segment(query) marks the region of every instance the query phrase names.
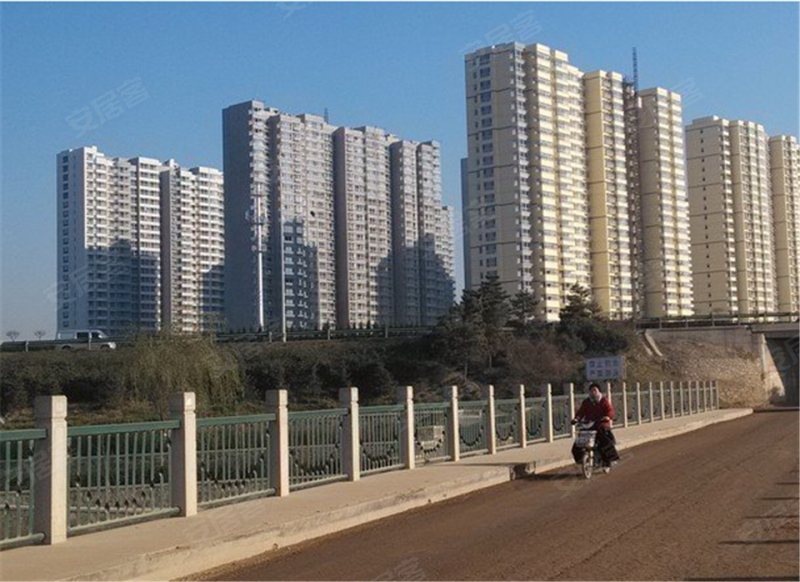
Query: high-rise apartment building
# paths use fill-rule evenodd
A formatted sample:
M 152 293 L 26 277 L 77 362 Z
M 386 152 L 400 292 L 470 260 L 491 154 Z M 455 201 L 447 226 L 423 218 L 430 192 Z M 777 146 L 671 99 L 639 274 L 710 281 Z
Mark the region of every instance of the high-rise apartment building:
M 334 139 L 336 187 L 335 202 L 337 250 L 338 297 L 337 298 L 339 327 L 349 327 L 394 322 L 394 275 L 392 245 L 392 215 L 390 145 L 398 139 L 379 128 L 371 127 L 351 128 L 341 127 L 336 130 Z
M 182 172 L 175 165 L 144 157 L 128 159 L 107 157 L 94 146 L 59 152 L 57 159 L 59 210 L 57 326 L 59 330 L 76 329 L 98 329 L 113 335 L 161 329 L 165 319 L 171 320 L 171 303 L 164 302 L 163 288 L 175 289 L 166 281 L 192 281 L 192 286 L 199 283 L 190 275 L 186 279 L 183 271 L 196 263 L 187 248 L 199 253 L 199 245 L 184 244 L 176 246 L 179 239 L 212 236 L 213 227 L 201 224 L 201 231 L 191 230 L 189 222 L 179 226 L 177 234 L 165 243 L 174 251 L 164 266 L 165 234 L 173 226 L 162 211 L 172 189 L 164 190 L 162 186 L 170 181 L 163 175 Z M 214 310 L 213 293 L 207 301 L 200 299 L 198 309 L 209 312 Z M 209 270 L 220 269 L 212 261 L 221 259 L 219 252 L 202 260 Z M 213 236 L 218 242 L 222 239 L 218 230 Z
M 225 311 L 228 324 L 235 329 L 267 329 L 316 328 L 336 324 L 336 311 L 333 170 L 333 129 L 322 117 L 309 115 L 293 116 L 265 106 L 262 102 L 250 101 L 229 107 L 223 111 L 224 167 L 230 173 L 225 187 L 226 289 Z
M 94 146 L 62 151 L 57 155 L 59 208 L 57 325 L 59 330 L 74 329 L 97 329 L 113 335 L 141 330 L 154 330 L 159 328 L 161 320 L 160 303 L 161 275 L 159 161 L 146 158 L 120 159 L 108 158 Z
M 695 310 L 700 314 L 723 313 L 761 313 L 775 310 L 774 238 L 767 134 L 761 125 L 747 121 L 731 121 L 717 117 L 706 117 L 694 121 L 686 130 L 690 201 Z
M 465 56 L 468 144 L 468 157 L 462 164 L 462 198 L 464 203 L 466 286 L 474 287 L 487 277 L 497 277 L 509 294 L 521 290 L 532 291 L 539 300 L 539 319 L 556 321 L 572 284 L 590 288 L 605 314 L 613 318 L 689 315 L 692 311 L 691 269 L 680 94 L 660 88 L 638 91 L 618 73 L 602 71 L 584 74 L 569 62 L 567 54 L 541 45 L 510 43 L 480 49 Z
M 592 290 L 593 296 L 607 316 L 616 319 L 630 319 L 634 314 L 634 294 L 632 278 L 632 262 L 637 257 L 631 248 L 628 181 L 625 82 L 621 73 L 597 71 L 584 75 L 586 130 L 587 180 L 589 208 Z
M 637 222 L 637 240 L 635 246 L 639 255 L 635 285 L 640 296 L 641 314 L 645 317 L 684 316 L 693 314 L 691 257 L 690 252 L 689 209 L 685 171 L 681 98 L 678 93 L 662 88 L 653 88 L 636 92 L 638 153 L 629 154 L 629 163 L 635 165 L 638 184 L 631 197 L 636 207 L 631 214 Z
M 800 222 L 800 149 L 796 138 L 792 136 L 779 135 L 769 138 L 769 151 L 775 249 L 775 259 L 777 310 L 781 312 L 797 312 L 800 305 Z
M 254 100 L 226 108 L 223 112 L 226 246 L 226 317 L 231 328 L 283 330 L 399 323 L 407 318 L 397 316 L 399 301 L 408 301 L 416 322 L 431 321 L 437 311 L 423 302 L 426 287 L 419 278 L 397 290 L 396 254 L 403 253 L 402 264 L 421 271 L 424 257 L 402 252 L 411 243 L 431 232 L 434 244 L 443 244 L 435 238 L 436 227 L 421 209 L 431 202 L 441 210 L 439 144 L 404 142 L 376 127 L 349 128 L 332 126 L 316 115 L 288 115 Z M 396 169 L 392 154 L 402 142 L 409 151 L 405 157 L 397 153 Z M 448 258 L 452 281 L 452 249 Z M 449 308 L 453 292 L 445 301 Z
M 468 146 L 465 221 L 470 226 L 467 287 L 474 287 L 487 277 L 497 277 L 507 292 L 532 291 L 540 298 L 538 316 L 544 320 L 556 320 L 572 284 L 591 286 L 586 166 L 583 73 L 570 63 L 567 54 L 539 44 L 526 46 L 516 42 L 476 50 L 465 57 Z
M 395 301 L 395 321 L 407 325 L 433 325 L 451 307 L 454 293 L 452 208 L 442 206 L 440 146 L 437 142 L 421 143 L 403 140 L 390 145 L 392 173 L 393 254 Z
M 161 185 L 161 244 L 163 275 L 162 280 L 162 327 L 176 333 L 188 333 L 221 328 L 224 288 L 224 220 L 223 175 L 219 170 L 204 167 L 182 168 L 174 160 L 169 160 L 160 175 Z

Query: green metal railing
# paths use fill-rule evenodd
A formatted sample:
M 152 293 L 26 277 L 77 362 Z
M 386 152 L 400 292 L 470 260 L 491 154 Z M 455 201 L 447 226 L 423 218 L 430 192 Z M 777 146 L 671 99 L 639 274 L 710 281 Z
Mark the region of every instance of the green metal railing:
M 458 418 L 459 426 L 459 441 L 460 452 L 462 456 L 467 456 L 482 453 L 488 451 L 487 437 L 487 414 L 488 402 L 484 400 L 480 401 L 465 401 L 459 402 L 459 414 Z
M 171 469 L 171 431 L 180 428 L 180 420 L 170 421 L 75 427 L 68 428 L 68 533 L 75 534 L 109 526 L 116 526 L 144 519 L 174 515 L 180 511 L 172 504 L 169 480 Z
M 436 403 L 414 404 L 414 428 L 415 458 L 417 462 L 428 462 L 441 461 L 450 459 L 448 429 L 448 424 L 450 420 L 451 406 L 449 402 Z
M 669 383 L 665 383 L 664 390 L 664 418 L 672 418 L 674 410 L 673 399 L 673 393 L 674 387 L 672 390 Z
M 520 401 L 517 399 L 498 399 L 495 403 L 495 436 L 497 449 L 499 450 L 516 446 L 520 444 L 519 423 L 519 417 Z
M 342 466 L 342 439 L 345 419 L 348 413 L 347 408 L 324 410 L 289 412 L 289 441 L 290 489 L 294 489 L 317 485 L 346 478 Z
M 0 493 L 0 502 L 2 506 L 2 515 L 0 519 L 0 549 L 35 543 L 43 539 L 44 535 L 34 530 L 34 490 L 36 478 L 35 453 L 34 449 L 36 441 L 46 438 L 46 431 L 42 429 L 26 430 L 0 431 L 0 482 L 2 486 Z
M 659 384 L 655 383 L 652 388 L 653 400 L 652 404 L 653 408 L 653 420 L 663 420 L 661 413 L 663 404 L 662 395 L 665 400 L 666 394 L 662 392 Z
M 405 409 L 403 405 L 361 407 L 359 412 L 360 454 L 361 471 L 366 474 L 403 468 L 402 449 L 402 422 Z
M 639 416 L 638 405 L 639 407 L 636 391 L 634 390 L 629 390 L 626 392 L 627 412 L 627 420 L 629 424 L 635 424 L 639 422 Z
M 647 386 L 643 386 L 640 391 L 641 411 L 640 419 L 642 423 L 650 422 L 650 416 L 653 404 L 651 400 L 651 394 Z
M 248 416 L 203 418 L 197 420 L 197 473 L 198 503 L 203 507 L 234 500 L 270 495 L 275 493 L 271 477 L 271 434 L 275 420 L 274 413 Z
M 528 441 L 542 440 L 547 438 L 547 421 L 546 398 L 542 397 L 526 398 L 526 428 Z
M 572 416 L 571 414 L 570 395 L 559 395 L 557 396 L 552 396 L 553 416 L 553 432 L 554 438 L 565 437 L 571 436 L 571 424 Z
M 683 385 L 681 388 L 681 404 L 682 402 L 681 411 L 681 415 L 684 416 L 690 414 L 690 408 L 691 404 L 690 397 L 690 390 L 688 386 Z

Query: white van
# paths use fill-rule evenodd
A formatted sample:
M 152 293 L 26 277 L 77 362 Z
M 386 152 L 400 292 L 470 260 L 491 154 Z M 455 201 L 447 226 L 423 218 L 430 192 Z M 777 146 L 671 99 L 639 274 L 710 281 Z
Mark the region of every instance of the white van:
M 61 350 L 80 349 L 116 349 L 116 343 L 112 341 L 108 341 L 108 336 L 103 332 L 99 330 L 65 330 L 56 333 L 57 349 Z

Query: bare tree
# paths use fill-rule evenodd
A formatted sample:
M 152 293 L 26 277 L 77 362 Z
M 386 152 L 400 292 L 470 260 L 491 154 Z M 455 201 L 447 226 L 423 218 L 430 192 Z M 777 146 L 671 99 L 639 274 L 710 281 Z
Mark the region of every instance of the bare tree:
M 10 338 L 12 342 L 15 342 L 17 338 L 18 338 L 20 334 L 18 331 L 14 330 L 9 330 L 11 331 L 6 332 L 6 336 Z
M 38 331 L 34 331 L 34 335 L 36 336 L 38 340 L 42 340 L 42 339 L 46 334 L 47 332 L 43 330 L 36 330 Z

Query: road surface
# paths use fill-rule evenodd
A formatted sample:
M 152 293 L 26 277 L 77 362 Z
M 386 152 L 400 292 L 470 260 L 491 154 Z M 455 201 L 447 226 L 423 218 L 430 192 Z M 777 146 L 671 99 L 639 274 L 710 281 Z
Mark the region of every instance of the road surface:
M 207 572 L 200 578 L 208 580 L 654 580 L 798 580 L 798 411 L 763 412 L 670 439 L 624 451 L 622 463 L 609 475 L 598 475 L 589 482 L 579 480 L 573 468 L 497 486 Z

